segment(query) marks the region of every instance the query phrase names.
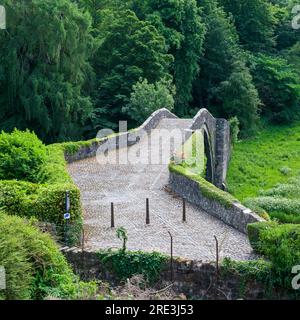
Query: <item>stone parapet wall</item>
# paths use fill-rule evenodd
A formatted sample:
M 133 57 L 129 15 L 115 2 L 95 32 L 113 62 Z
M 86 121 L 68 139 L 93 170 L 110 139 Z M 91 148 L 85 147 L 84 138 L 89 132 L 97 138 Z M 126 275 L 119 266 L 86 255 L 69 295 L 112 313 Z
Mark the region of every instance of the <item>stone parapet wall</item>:
M 169 181 L 169 185 L 172 191 L 184 198 L 191 203 L 198 206 L 205 211 L 211 215 L 219 219 L 243 233 L 247 233 L 247 225 L 250 223 L 260 222 L 265 220 L 256 214 L 249 209 L 245 207 L 239 202 L 232 202 L 232 206 L 228 207 L 216 199 L 209 198 L 201 192 L 201 187 L 199 182 L 193 180 L 183 175 L 174 172 L 170 172 Z
M 99 151 L 99 148 L 103 147 L 106 151 L 117 149 L 133 145 L 139 142 L 143 135 L 150 133 L 152 129 L 155 129 L 162 119 L 170 118 L 171 119 L 175 119 L 178 117 L 172 113 L 167 109 L 163 108 L 155 112 L 138 128 L 134 130 L 110 136 L 111 137 L 104 138 L 98 141 L 94 141 L 87 145 L 80 147 L 78 151 L 73 154 L 65 153 L 65 158 L 68 163 L 70 163 L 92 157 L 95 157 Z M 103 146 L 105 145 L 105 149 Z

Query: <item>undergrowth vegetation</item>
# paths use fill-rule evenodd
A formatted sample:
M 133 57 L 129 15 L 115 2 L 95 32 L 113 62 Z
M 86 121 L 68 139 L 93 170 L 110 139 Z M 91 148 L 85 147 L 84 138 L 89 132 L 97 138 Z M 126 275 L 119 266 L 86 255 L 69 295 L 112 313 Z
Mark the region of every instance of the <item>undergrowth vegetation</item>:
M 125 251 L 122 249 L 117 250 L 101 250 L 98 254 L 101 262 L 108 270 L 113 271 L 120 281 L 123 281 L 131 278 L 135 275 L 140 275 L 144 277 L 146 283 L 153 284 L 158 280 L 161 271 L 165 264 L 168 260 L 168 257 L 164 255 L 157 252 L 148 253 L 140 251 L 134 252 L 129 251 Z
M 6 272 L 7 290 L 0 290 L 0 299 L 17 300 L 22 299 L 43 299 L 47 297 L 65 299 L 79 299 L 91 296 L 95 296 L 97 291 L 97 284 L 93 282 L 89 283 L 82 282 L 75 276 L 58 247 L 49 235 L 41 233 L 34 225 L 34 222 L 17 217 L 8 216 L 0 211 L 0 261 Z
M 277 222 L 262 222 L 248 225 L 248 234 L 250 242 L 254 250 L 263 256 L 266 260 L 249 261 L 243 262 L 233 261 L 227 258 L 223 263 L 224 271 L 238 273 L 244 281 L 255 280 L 265 285 L 266 293 L 274 298 L 274 289 L 277 288 L 285 289 L 288 296 L 292 298 L 299 298 L 299 290 L 293 290 L 292 285 L 292 281 L 295 276 L 292 272 L 293 267 L 299 264 L 300 258 L 300 225 L 288 224 L 279 225 Z

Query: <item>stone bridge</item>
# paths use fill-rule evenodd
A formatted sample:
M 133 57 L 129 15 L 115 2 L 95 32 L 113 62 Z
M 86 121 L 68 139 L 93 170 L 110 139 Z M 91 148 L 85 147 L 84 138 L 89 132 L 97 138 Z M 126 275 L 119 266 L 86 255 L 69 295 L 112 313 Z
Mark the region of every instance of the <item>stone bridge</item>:
M 113 202 L 115 206 L 115 222 L 116 228 L 122 226 L 128 230 L 128 250 L 158 251 L 168 254 L 170 249 L 170 240 L 168 230 L 172 233 L 174 240 L 174 255 L 186 258 L 199 259 L 203 261 L 211 261 L 215 259 L 215 248 L 214 235 L 218 238 L 221 244 L 221 257 L 229 257 L 240 260 L 252 259 L 254 256 L 246 235 L 233 228 L 200 208 L 189 203 L 186 204 L 187 223 L 182 223 L 182 199 L 168 189 L 169 178 L 168 163 L 172 153 L 179 148 L 193 130 L 204 128 L 209 155 L 210 166 L 208 174 L 212 182 L 221 186 L 225 179 L 229 154 L 229 130 L 227 122 L 213 118 L 206 109 L 201 110 L 194 119 L 179 119 L 173 114 L 165 109 L 156 112 L 139 128 L 133 132 L 124 133 L 116 138 L 117 149 L 108 143 L 108 152 L 97 152 L 103 141 L 81 149 L 74 155 L 66 157 L 69 163 L 69 171 L 75 182 L 80 187 L 84 211 L 84 224 L 86 232 L 86 246 L 92 250 L 120 247 L 121 243 L 116 237 L 116 231 L 110 227 L 110 207 Z M 156 145 L 151 145 L 151 151 L 162 157 L 168 149 L 167 159 L 160 164 L 152 164 L 149 160 L 149 139 L 154 132 L 153 128 L 168 130 L 176 129 L 181 130 L 185 138 L 174 142 L 171 149 L 167 148 L 164 142 L 155 141 Z M 140 164 L 122 164 L 114 163 L 114 159 L 128 156 L 128 152 L 135 155 L 139 155 Z M 150 203 L 150 225 L 146 225 L 146 197 Z M 130 148 L 122 148 L 124 139 L 130 142 Z M 105 160 L 105 165 L 101 164 Z

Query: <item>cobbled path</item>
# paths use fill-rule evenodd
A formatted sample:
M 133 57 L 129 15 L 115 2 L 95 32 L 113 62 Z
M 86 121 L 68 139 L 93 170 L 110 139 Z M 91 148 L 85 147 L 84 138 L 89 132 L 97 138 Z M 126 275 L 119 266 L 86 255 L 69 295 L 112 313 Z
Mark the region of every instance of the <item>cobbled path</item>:
M 214 235 L 219 239 L 221 250 L 221 258 L 230 257 L 239 260 L 247 260 L 255 258 L 246 236 L 196 207 L 187 203 L 186 207 L 187 213 L 187 223 L 182 223 L 182 200 L 170 193 L 166 187 L 168 183 L 168 165 L 170 154 L 182 143 L 178 140 L 169 151 L 162 141 L 161 143 L 152 143 L 151 155 L 160 155 L 164 161 L 160 164 L 125 164 L 119 165 L 112 163 L 116 156 L 123 157 L 127 154 L 126 149 L 111 152 L 107 155 L 101 155 L 97 162 L 96 157 L 76 162 L 69 165 L 69 171 L 75 182 L 79 187 L 81 191 L 84 210 L 84 220 L 86 239 L 85 245 L 91 249 L 116 248 L 121 247 L 121 242 L 116 236 L 116 229 L 110 229 L 110 205 L 112 201 L 115 206 L 115 220 L 116 228 L 122 226 L 128 230 L 128 250 L 157 251 L 168 254 L 170 250 L 170 239 L 168 231 L 174 236 L 174 256 L 205 261 L 213 261 L 215 257 L 215 246 Z M 178 119 L 163 119 L 157 129 L 176 129 L 182 131 L 190 125 L 190 120 Z M 149 157 L 148 153 L 149 139 L 145 138 L 137 144 L 129 148 L 130 154 L 137 154 L 144 161 Z M 146 197 L 150 202 L 150 225 L 146 225 Z M 110 164 L 103 164 L 103 159 L 109 159 Z

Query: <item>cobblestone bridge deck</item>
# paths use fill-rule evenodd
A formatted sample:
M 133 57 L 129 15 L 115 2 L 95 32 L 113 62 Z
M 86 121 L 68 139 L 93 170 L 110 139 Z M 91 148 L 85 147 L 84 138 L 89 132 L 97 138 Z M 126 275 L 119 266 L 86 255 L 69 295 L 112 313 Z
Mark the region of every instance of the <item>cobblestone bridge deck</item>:
M 116 230 L 110 228 L 110 202 L 115 203 L 115 221 L 116 227 L 124 226 L 127 230 L 129 238 L 128 243 L 128 250 L 160 251 L 158 252 L 169 253 L 170 249 L 170 239 L 168 231 L 172 233 L 174 240 L 174 255 L 186 258 L 208 261 L 215 259 L 215 248 L 214 235 L 218 237 L 221 248 L 221 257 L 229 257 L 240 260 L 246 260 L 255 258 L 246 236 L 203 211 L 189 204 L 186 205 L 187 215 L 187 222 L 182 224 L 182 200 L 169 193 L 166 187 L 168 183 L 168 172 L 167 161 L 160 165 L 154 164 L 124 165 L 108 164 L 102 165 L 97 162 L 96 157 L 69 164 L 69 171 L 81 191 L 84 210 L 84 222 L 86 233 L 86 246 L 93 249 L 121 247 L 121 241 L 115 236 Z M 178 129 L 183 130 L 189 126 L 190 121 L 181 119 L 163 119 L 157 128 L 164 129 Z M 135 152 L 143 157 L 147 157 L 148 141 L 146 138 L 131 147 L 129 152 Z M 150 215 L 151 225 L 145 226 L 145 208 L 146 198 L 150 199 Z M 150 152 L 157 152 L 161 155 L 166 150 L 164 145 L 159 144 Z M 117 152 L 119 156 L 125 155 L 125 148 L 118 151 L 110 152 L 109 157 L 114 158 Z M 175 142 L 173 148 L 178 147 Z M 167 155 L 169 159 L 171 150 Z

